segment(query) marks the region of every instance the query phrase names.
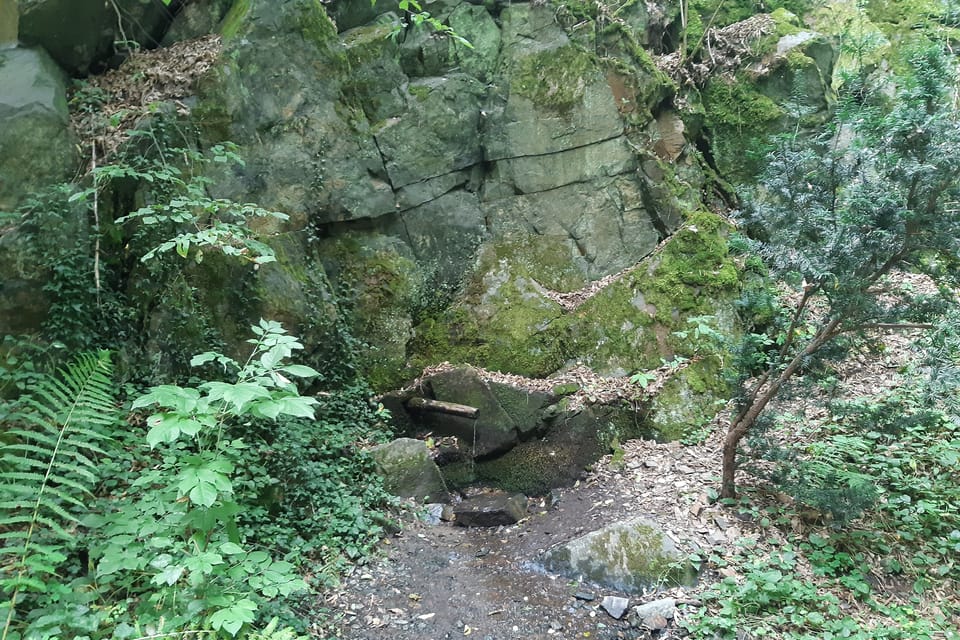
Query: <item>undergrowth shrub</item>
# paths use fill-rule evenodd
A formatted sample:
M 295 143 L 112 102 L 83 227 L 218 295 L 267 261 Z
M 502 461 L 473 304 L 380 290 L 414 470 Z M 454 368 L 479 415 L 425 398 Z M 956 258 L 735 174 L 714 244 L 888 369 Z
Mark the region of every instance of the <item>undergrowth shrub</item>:
M 251 499 L 251 507 L 240 516 L 240 527 L 250 538 L 297 559 L 311 559 L 315 578 L 325 585 L 333 583 L 347 562 L 356 560 L 367 553 L 379 538 L 388 522 L 382 514 L 394 500 L 385 491 L 371 457 L 356 448 L 357 441 L 377 441 L 385 436 L 382 411 L 371 406 L 366 386 L 354 386 L 325 398 L 318 408 L 316 420 L 286 419 L 270 423 L 260 421 L 247 428 L 249 437 L 256 442 L 256 453 L 243 466 L 242 482 Z
M 379 513 L 390 504 L 370 461 L 356 444 L 383 435 L 383 411 L 368 402 L 368 388 L 361 383 L 316 397 L 300 395 L 291 379 L 318 377 L 318 371 L 286 361 L 303 346 L 276 323 L 262 320 L 255 328 L 249 358 L 240 362 L 213 351 L 195 357 L 192 363 L 203 376 L 187 386 L 159 385 L 135 399 L 126 429 L 114 429 L 109 440 L 101 443 L 92 427 L 117 418 L 117 405 L 103 390 L 112 388 L 106 371 L 96 379 L 97 402 L 81 414 L 70 411 L 89 402 L 86 389 L 77 386 L 84 377 L 72 367 L 62 374 L 63 382 L 40 376 L 30 388 L 41 400 L 26 396 L 5 412 L 26 426 L 9 429 L 0 447 L 0 537 L 3 541 L 0 586 L 9 599 L 0 610 L 8 614 L 3 639 L 72 637 L 123 638 L 199 632 L 228 637 L 262 628 L 272 616 L 279 621 L 262 633 L 286 635 L 303 632 L 320 613 L 298 571 L 308 572 L 313 586 L 330 585 L 346 564 L 367 552 L 388 521 Z M 80 427 L 63 428 L 63 439 L 56 435 L 61 415 L 83 420 Z M 43 495 L 31 516 L 26 496 Z

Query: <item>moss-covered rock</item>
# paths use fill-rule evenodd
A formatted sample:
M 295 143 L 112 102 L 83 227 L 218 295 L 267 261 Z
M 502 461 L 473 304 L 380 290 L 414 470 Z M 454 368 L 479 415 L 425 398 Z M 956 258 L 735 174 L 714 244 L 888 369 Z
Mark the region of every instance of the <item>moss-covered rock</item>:
M 799 29 L 794 14 L 780 10 L 773 15 L 776 31 L 761 41 L 756 56 L 756 62 L 731 75 L 713 77 L 702 92 L 702 96 L 712 153 L 721 176 L 734 182 L 749 182 L 757 173 L 768 148 L 770 136 L 785 130 L 819 123 L 827 116 L 834 99 L 832 82 L 836 51 L 823 35 Z
M 457 62 L 462 70 L 482 81 L 491 79 L 497 64 L 501 41 L 499 27 L 485 7 L 468 3 L 462 3 L 455 8 L 448 18 L 449 25 L 461 36 L 471 43 L 472 48 L 456 43 L 454 47 Z
M 163 40 L 163 45 L 168 46 L 173 43 L 203 36 L 208 34 L 217 32 L 221 23 L 234 4 L 240 4 L 241 0 L 195 0 L 182 6 L 174 18 Z
M 418 417 L 420 423 L 439 435 L 453 435 L 459 438 L 463 449 L 473 458 L 488 456 L 509 450 L 517 443 L 519 435 L 517 425 L 512 416 L 505 411 L 485 381 L 469 366 L 432 375 L 424 384 L 431 396 L 436 400 L 469 406 L 478 409 L 476 418 L 461 418 L 447 414 L 428 412 Z
M 445 484 L 436 465 L 431 458 L 429 451 L 424 441 L 408 438 L 399 438 L 389 443 L 376 446 L 370 452 L 384 481 L 385 489 L 396 496 L 434 502 L 445 502 L 449 500 Z
M 114 49 L 131 50 L 138 46 L 151 47 L 161 40 L 173 17 L 172 13 L 164 4 L 147 0 L 113 0 L 112 4 L 97 0 L 20 0 L 12 4 L 19 7 L 19 38 L 24 44 L 43 47 L 61 67 L 73 76 L 83 76 L 103 70 Z
M 315 0 L 297 0 L 281 3 L 237 3 L 222 23 L 226 45 L 217 66 L 199 83 L 199 102 L 191 114 L 206 141 L 229 139 L 241 145 L 246 168 L 217 184 L 221 194 L 238 200 L 254 201 L 266 207 L 311 217 L 317 223 L 379 216 L 396 211 L 396 202 L 382 159 L 370 131 L 371 123 L 401 109 L 404 101 L 399 88 L 406 81 L 395 60 L 395 46 L 377 26 L 341 39 L 321 4 Z
M 398 386 L 415 372 L 406 369 L 406 348 L 412 329 L 412 314 L 422 299 L 424 284 L 421 271 L 415 262 L 410 248 L 397 238 L 375 234 L 344 234 L 320 244 L 319 253 L 333 281 L 333 288 L 340 291 L 340 301 L 349 311 L 348 318 L 352 333 L 365 344 L 359 355 L 359 365 L 375 390 L 382 391 Z
M 557 285 L 558 273 L 578 273 L 584 282 L 600 279 L 635 264 L 654 249 L 662 237 L 656 212 L 669 210 L 671 204 L 666 200 L 661 208 L 659 199 L 652 198 L 646 183 L 632 172 L 610 177 L 599 177 L 598 173 L 581 165 L 579 171 L 596 176 L 592 181 L 577 182 L 535 193 L 504 196 L 494 199 L 493 189 L 510 183 L 488 184 L 486 193 L 491 230 L 498 235 L 498 242 L 516 243 L 515 238 L 528 238 L 527 244 L 544 247 L 531 253 L 519 249 L 513 256 L 505 256 L 509 261 L 527 263 L 527 273 L 538 282 L 554 290 L 566 291 L 574 283 L 565 276 L 566 283 Z M 550 159 L 543 157 L 542 167 L 551 165 Z M 554 257 L 546 257 L 548 246 Z M 522 180 L 533 180 L 535 176 L 529 175 Z M 535 160 L 528 166 L 537 166 Z M 562 270 L 559 263 L 566 263 Z
M 510 491 L 516 491 L 531 495 L 543 495 L 553 488 L 570 485 L 582 477 L 586 470 L 609 451 L 612 442 L 650 434 L 644 430 L 642 418 L 633 407 L 596 406 L 574 411 L 564 410 L 562 401 L 557 407 L 556 413 L 544 412 L 538 436 L 521 442 L 504 454 L 495 458 L 479 461 L 475 465 L 475 474 L 478 479 Z
M 523 264 L 515 264 L 504 258 L 500 259 L 491 246 L 483 250 L 475 280 L 470 283 L 464 299 L 434 318 L 429 318 L 418 326 L 412 348 L 416 363 L 426 365 L 445 360 L 476 364 L 490 369 L 530 376 L 544 376 L 558 369 L 565 359 L 559 334 L 552 329 L 551 323 L 562 316 L 562 307 L 545 295 L 543 287 L 526 272 Z
M 4 2 L 0 7 L 0 46 L 5 46 L 16 43 L 18 39 L 19 29 L 19 14 L 17 0 Z
M 404 117 L 393 118 L 377 129 L 375 137 L 392 185 L 395 189 L 466 168 L 476 164 L 482 160 L 479 135 L 480 105 L 485 88 L 477 79 L 461 74 L 413 82 L 408 85 Z
M 689 216 L 685 225 L 656 253 L 639 268 L 613 283 L 577 309 L 563 323 L 570 338 L 569 351 L 594 370 L 609 375 L 623 375 L 630 372 L 655 368 L 662 358 L 677 355 L 693 355 L 694 345 L 686 344 L 672 333 L 686 328 L 686 319 L 693 316 L 714 315 L 728 306 L 739 288 L 739 272 L 727 249 L 726 238 L 728 226 L 718 215 L 698 211 Z
M 13 210 L 22 197 L 31 192 L 67 179 L 75 171 L 77 162 L 74 137 L 70 129 L 66 98 L 64 74 L 43 50 L 14 48 L 0 51 L 0 86 L 4 87 L 0 97 L 0 210 Z
M 474 266 L 477 249 L 489 235 L 485 216 L 476 193 L 465 187 L 453 188 L 440 196 L 406 210 L 397 210 L 395 215 L 385 218 L 380 228 L 386 233 L 399 237 L 411 248 L 428 287 L 425 298 L 436 294 L 443 298 L 450 291 L 459 288 Z M 464 178 L 462 173 L 450 174 L 454 185 Z M 427 300 L 424 306 L 431 308 L 436 306 Z
M 609 588 L 638 594 L 647 588 L 695 584 L 696 571 L 681 555 L 673 543 L 654 520 L 641 517 L 613 524 L 554 548 L 547 552 L 543 563 L 550 570 L 557 571 L 573 578 L 582 578 Z

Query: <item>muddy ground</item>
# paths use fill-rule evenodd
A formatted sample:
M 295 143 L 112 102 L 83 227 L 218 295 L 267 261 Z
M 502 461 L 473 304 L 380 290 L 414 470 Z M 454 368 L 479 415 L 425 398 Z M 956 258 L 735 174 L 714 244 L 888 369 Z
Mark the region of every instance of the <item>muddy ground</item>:
M 716 460 L 699 447 L 636 441 L 625 444 L 623 458 L 612 463 L 609 455 L 577 485 L 528 502 L 528 517 L 515 525 L 492 528 L 464 528 L 451 523 L 431 525 L 411 517 L 404 522 L 402 531 L 383 540 L 379 556 L 365 566 L 357 567 L 326 603 L 335 610 L 336 637 L 347 639 L 440 639 L 470 636 L 485 640 L 556 638 L 678 638 L 676 622 L 652 634 L 629 615 L 616 620 L 601 607 L 604 595 L 628 597 L 631 605 L 668 596 L 695 601 L 692 591 L 676 588 L 643 594 L 628 594 L 544 571 L 540 563 L 545 550 L 616 521 L 643 514 L 658 520 L 682 551 L 695 552 L 714 546 L 727 546 L 731 539 L 717 521 L 734 537 L 740 530 L 726 522 L 717 507 L 710 506 L 704 488 L 717 477 Z

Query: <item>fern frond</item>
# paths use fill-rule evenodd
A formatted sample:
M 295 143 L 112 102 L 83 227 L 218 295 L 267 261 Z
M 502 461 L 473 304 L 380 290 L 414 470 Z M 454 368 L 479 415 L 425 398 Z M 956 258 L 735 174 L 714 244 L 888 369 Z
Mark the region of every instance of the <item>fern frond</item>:
M 63 543 L 37 544 L 34 537 L 44 530 L 56 539 L 70 541 L 71 534 L 65 525 L 71 526 L 79 519 L 70 511 L 83 509 L 83 498 L 91 493 L 97 477 L 96 459 L 106 453 L 103 445 L 111 439 L 105 428 L 116 423 L 117 410 L 114 402 L 110 378 L 112 369 L 107 352 L 81 354 L 54 377 L 41 377 L 34 383 L 12 417 L 18 426 L 7 431 L 12 441 L 0 447 L 0 457 L 5 469 L 0 475 L 0 539 L 15 542 L 19 547 L 17 560 L 0 575 L 0 585 L 11 594 L 1 640 L 5 640 L 11 628 L 19 593 L 23 591 L 45 591 L 45 582 L 40 576 L 54 574 L 65 559 Z
M 39 473 L 27 471 L 8 471 L 0 474 L 0 480 L 7 481 L 18 481 L 27 482 L 42 481 L 44 477 L 44 473 Z M 26 459 L 28 460 L 19 461 L 22 466 L 26 468 L 32 467 L 39 467 L 45 469 L 45 465 L 42 465 L 37 461 Z M 4 490 L 13 490 L 13 486 L 8 487 L 4 487 Z

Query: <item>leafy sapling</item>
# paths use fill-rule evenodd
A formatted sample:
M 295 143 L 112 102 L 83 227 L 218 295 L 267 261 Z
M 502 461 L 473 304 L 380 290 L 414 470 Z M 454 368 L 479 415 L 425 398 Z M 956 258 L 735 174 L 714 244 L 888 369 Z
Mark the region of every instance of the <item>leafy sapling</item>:
M 193 387 L 159 385 L 133 401 L 132 409 L 153 408 L 155 412 L 147 418 L 147 443 L 162 453 L 162 463 L 145 473 L 138 484 L 145 490 L 140 502 L 127 506 L 129 527 L 124 518 L 115 518 L 107 533 L 110 539 L 99 555 L 98 575 L 105 581 L 121 580 L 121 570 L 134 568 L 152 574 L 153 599 L 166 604 L 158 609 L 168 624 L 188 624 L 181 611 L 163 608 L 183 599 L 194 602 L 206 626 L 233 636 L 253 621 L 262 602 L 307 588 L 291 563 L 273 559 L 266 552 L 244 548 L 234 517 L 239 511 L 233 479 L 246 445 L 241 438 L 232 437 L 230 428 L 253 418 L 275 419 L 282 416 L 313 418 L 317 399 L 300 395 L 293 379 L 318 377 L 318 372 L 307 366 L 287 363 L 289 357 L 304 346 L 274 321 L 261 320 L 253 329 L 250 356 L 242 363 L 222 354 L 209 352 L 194 357 L 191 365 L 217 364 L 228 380 L 210 380 Z

